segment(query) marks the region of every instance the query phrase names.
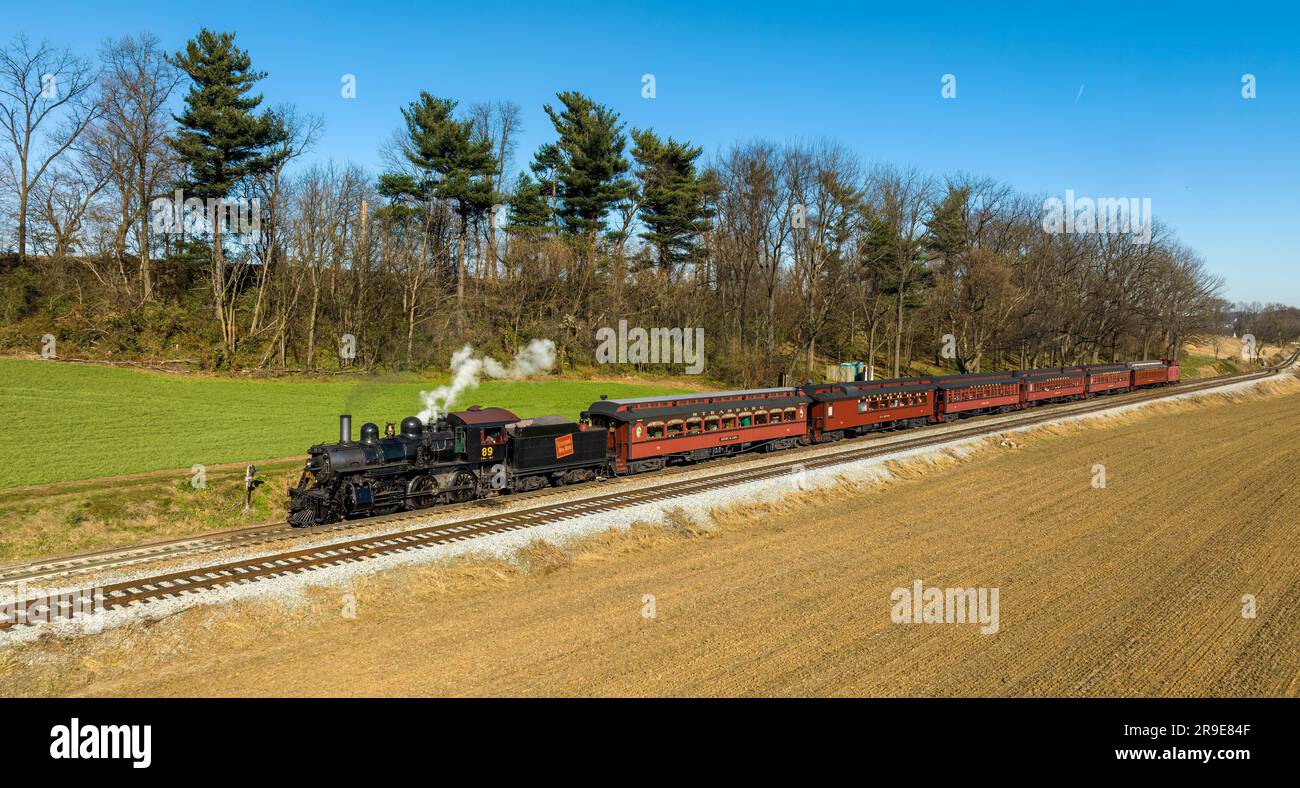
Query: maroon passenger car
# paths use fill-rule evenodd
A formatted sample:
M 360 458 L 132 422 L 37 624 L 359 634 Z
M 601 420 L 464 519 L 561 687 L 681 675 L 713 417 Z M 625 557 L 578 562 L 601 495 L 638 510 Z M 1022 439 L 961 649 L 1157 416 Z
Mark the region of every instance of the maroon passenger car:
M 801 390 L 812 400 L 809 409 L 810 439 L 815 442 L 839 440 L 847 435 L 860 435 L 873 430 L 920 425 L 934 420 L 936 388 L 929 378 L 893 379 L 804 385 Z
M 810 399 L 794 387 L 756 390 L 700 393 L 600 401 L 592 404 L 581 416 L 595 426 L 609 429 L 609 449 L 615 473 L 634 473 L 662 468 L 671 461 L 694 461 L 756 449 L 774 451 L 789 448 L 807 440 L 807 412 Z
M 1006 412 L 1022 408 L 1020 379 L 1005 373 L 972 373 L 934 378 L 934 383 L 937 389 L 936 420 L 941 421 L 979 413 Z
M 1088 365 L 1083 366 L 1086 376 L 1086 395 L 1091 396 L 1104 393 L 1117 393 L 1130 390 L 1132 386 L 1132 376 L 1127 364 L 1119 363 L 1118 364 Z
M 1023 400 L 1026 405 L 1035 405 L 1042 402 L 1061 401 L 1083 398 L 1086 388 L 1086 380 L 1084 370 L 1079 367 L 1062 367 L 1014 371 L 1013 375 L 1021 380 L 1023 385 Z
M 1128 363 L 1133 375 L 1132 387 L 1140 387 L 1156 385 L 1165 385 L 1172 382 L 1177 382 L 1179 378 L 1177 362 L 1167 361 L 1141 361 Z

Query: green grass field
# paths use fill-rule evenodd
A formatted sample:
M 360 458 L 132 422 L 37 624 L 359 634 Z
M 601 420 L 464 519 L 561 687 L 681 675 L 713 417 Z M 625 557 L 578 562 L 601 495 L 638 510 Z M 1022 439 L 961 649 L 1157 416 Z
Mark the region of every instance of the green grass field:
M 341 381 L 287 380 L 243 380 L 177 375 L 101 366 L 31 360 L 0 359 L 0 403 L 5 439 L 0 449 L 0 488 L 85 479 L 147 471 L 303 455 L 311 444 L 337 439 L 337 415 L 352 413 L 355 436 L 363 422 L 397 421 L 422 409 L 419 391 L 434 388 L 441 380 L 361 378 Z M 474 404 L 503 406 L 523 417 L 555 413 L 574 418 L 603 392 L 613 397 L 642 396 L 672 391 L 662 386 L 564 380 L 486 381 L 453 406 L 459 409 Z
M 1180 361 L 1180 372 L 1182 377 L 1188 379 L 1220 376 L 1225 375 L 1236 374 L 1242 371 L 1242 366 L 1227 358 L 1217 359 L 1203 355 L 1189 354 Z

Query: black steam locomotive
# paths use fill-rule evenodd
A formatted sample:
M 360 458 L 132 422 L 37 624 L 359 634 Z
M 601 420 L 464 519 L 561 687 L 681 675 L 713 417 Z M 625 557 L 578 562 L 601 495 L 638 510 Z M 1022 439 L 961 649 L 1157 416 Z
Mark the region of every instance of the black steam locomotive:
M 383 438 L 373 422 L 362 425 L 359 442 L 351 439 L 351 416 L 341 415 L 339 443 L 313 445 L 298 485 L 291 491 L 288 522 L 296 527 L 323 524 L 343 519 L 424 508 L 442 503 L 460 503 L 483 497 L 494 491 L 506 493 L 592 480 L 607 461 L 608 431 L 555 416 L 521 419 L 505 409 L 472 407 L 464 411 L 447 413 L 427 425 L 414 416 L 403 419 L 398 430 L 390 423 Z

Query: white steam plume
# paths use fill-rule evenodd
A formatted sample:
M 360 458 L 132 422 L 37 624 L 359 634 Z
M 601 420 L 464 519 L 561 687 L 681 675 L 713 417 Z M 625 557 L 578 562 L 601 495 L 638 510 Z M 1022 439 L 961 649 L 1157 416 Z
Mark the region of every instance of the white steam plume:
M 507 366 L 488 356 L 476 357 L 471 346 L 466 345 L 452 355 L 450 366 L 453 376 L 450 382 L 431 391 L 420 391 L 425 408 L 418 415 L 422 422 L 429 424 L 451 408 L 463 393 L 478 386 L 484 373 L 490 378 L 517 380 L 552 369 L 556 359 L 556 344 L 548 339 L 534 339 L 517 352 L 511 364 Z

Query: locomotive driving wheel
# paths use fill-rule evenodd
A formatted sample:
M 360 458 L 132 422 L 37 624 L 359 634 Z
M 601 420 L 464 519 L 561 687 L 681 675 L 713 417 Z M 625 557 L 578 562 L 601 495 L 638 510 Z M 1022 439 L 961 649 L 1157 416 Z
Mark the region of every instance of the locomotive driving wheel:
M 445 493 L 448 501 L 452 503 L 464 503 L 476 498 L 477 478 L 469 470 L 461 470 L 453 477 L 452 484 L 446 489 Z
M 421 475 L 413 478 L 407 485 L 405 507 L 410 510 L 425 508 L 434 505 L 437 501 L 437 480 L 430 475 Z

